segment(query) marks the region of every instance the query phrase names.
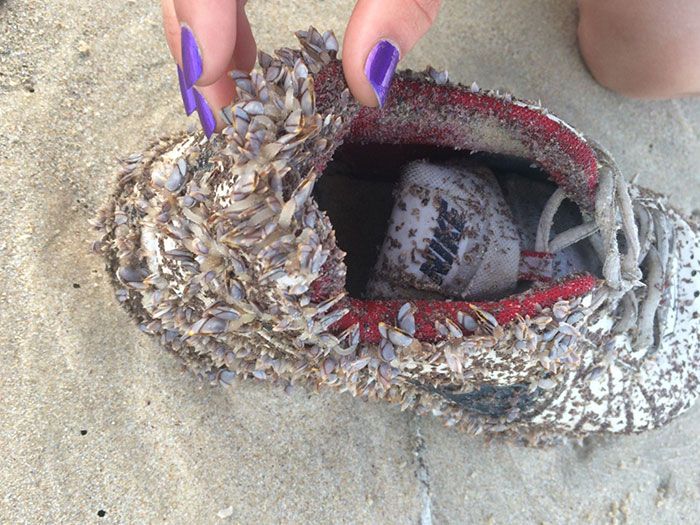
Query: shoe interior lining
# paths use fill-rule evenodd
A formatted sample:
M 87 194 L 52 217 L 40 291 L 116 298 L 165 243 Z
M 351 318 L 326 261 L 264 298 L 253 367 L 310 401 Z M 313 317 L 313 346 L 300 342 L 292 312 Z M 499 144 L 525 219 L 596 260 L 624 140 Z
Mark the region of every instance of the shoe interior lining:
M 347 267 L 346 288 L 352 298 L 365 299 L 365 288 L 376 262 L 394 204 L 393 190 L 400 176 L 400 169 L 411 160 L 425 159 L 437 163 L 462 157 L 484 164 L 494 172 L 508 203 L 518 199 L 531 199 L 535 226 L 545 200 L 557 187 L 543 170 L 532 166 L 529 160 L 510 156 L 486 153 L 473 154 L 448 148 L 406 144 L 400 145 L 347 143 L 338 148 L 313 191 L 320 208 L 328 214 L 336 232 L 337 245 L 346 253 L 345 262 Z M 600 275 L 600 267 L 588 240 L 566 250 L 577 251 L 573 256 L 578 266 L 577 271 Z M 578 207 L 566 200 L 555 220 L 553 234 L 582 222 Z M 534 249 L 529 238 L 534 239 L 533 225 L 523 228 L 521 250 Z M 520 281 L 516 293 L 528 290 L 534 283 L 527 281 Z M 516 187 L 518 195 L 509 195 Z M 456 299 L 448 296 L 440 299 Z

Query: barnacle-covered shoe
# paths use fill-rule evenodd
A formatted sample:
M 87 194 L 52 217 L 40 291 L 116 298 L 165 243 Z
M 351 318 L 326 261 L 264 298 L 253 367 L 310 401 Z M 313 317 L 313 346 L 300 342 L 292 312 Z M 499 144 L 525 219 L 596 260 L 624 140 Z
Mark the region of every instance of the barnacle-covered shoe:
M 666 205 L 662 197 L 627 183 L 608 154 L 544 109 L 503 94 L 448 83 L 445 72 L 398 73 L 383 109 L 359 108 L 346 89 L 332 33 L 298 32 L 302 49 L 260 55 L 260 69 L 249 75 L 234 71 L 239 101 L 222 113 L 231 126 L 208 140 L 200 133 L 179 135 L 154 143 L 147 153 L 127 158 L 113 193 L 95 221 L 103 236 L 95 243 L 116 283 L 118 300 L 136 317 L 142 330 L 155 336 L 200 375 L 227 384 L 237 377 L 267 379 L 282 385 L 328 386 L 366 398 L 379 398 L 437 416 L 468 431 L 498 433 L 536 444 L 553 436 L 580 436 L 592 432 L 636 432 L 660 426 L 690 407 L 698 394 L 700 281 L 700 243 L 697 226 Z

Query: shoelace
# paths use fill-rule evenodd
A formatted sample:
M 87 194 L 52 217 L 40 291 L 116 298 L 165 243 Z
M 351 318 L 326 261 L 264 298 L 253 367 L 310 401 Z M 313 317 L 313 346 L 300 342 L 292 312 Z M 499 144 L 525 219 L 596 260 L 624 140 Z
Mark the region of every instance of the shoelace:
M 593 144 L 600 166 L 594 213 L 582 224 L 558 234 L 550 240 L 554 218 L 563 201 L 568 198 L 564 190 L 559 187 L 547 201 L 539 221 L 535 249 L 540 252 L 556 253 L 584 239 L 589 239 L 603 265 L 602 273 L 606 283 L 605 290 L 595 298 L 591 307 L 595 311 L 607 298 L 614 308 L 619 306 L 620 313 L 613 327 L 614 334 L 622 334 L 636 326 L 636 349 L 652 353 L 654 340 L 654 325 L 666 278 L 673 240 L 671 228 L 661 206 L 645 206 L 644 199 L 632 199 L 628 185 L 609 153 L 600 146 Z M 646 267 L 646 276 L 642 271 L 642 266 Z M 624 254 L 620 248 L 624 242 Z M 621 243 L 619 232 L 623 235 Z M 642 290 L 646 293 L 636 293 Z

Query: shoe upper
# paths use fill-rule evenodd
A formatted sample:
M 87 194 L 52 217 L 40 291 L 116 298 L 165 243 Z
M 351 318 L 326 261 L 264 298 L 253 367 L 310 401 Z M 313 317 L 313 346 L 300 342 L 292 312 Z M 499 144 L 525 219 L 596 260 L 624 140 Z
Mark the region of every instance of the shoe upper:
M 582 435 L 594 431 L 633 432 L 659 426 L 689 407 L 697 396 L 699 367 L 700 243 L 697 226 L 666 205 L 661 198 L 624 181 L 607 153 L 545 110 L 507 95 L 447 83 L 446 74 L 431 70 L 398 74 L 384 109 L 358 108 L 344 84 L 334 36 L 311 31 L 298 33 L 303 50 L 279 50 L 276 58 L 260 53 L 261 71 L 232 73 L 238 87 L 238 102 L 222 112 L 230 127 L 208 140 L 199 132 L 156 141 L 146 153 L 127 158 L 112 195 L 94 223 L 103 232 L 94 249 L 104 255 L 117 288 L 117 297 L 139 321 L 139 326 L 203 376 L 229 384 L 235 377 L 254 377 L 288 385 L 330 386 L 366 398 L 381 398 L 418 411 L 442 416 L 447 423 L 475 432 L 498 432 L 535 443 L 552 435 Z M 333 224 L 317 203 L 312 190 L 339 144 L 343 143 L 409 144 L 447 147 L 467 152 L 484 151 L 525 158 L 541 167 L 560 188 L 541 218 L 536 255 L 544 257 L 582 238 L 589 239 L 601 263 L 601 274 L 575 273 L 496 300 L 478 301 L 409 298 L 370 301 L 346 295 L 344 253 L 337 245 Z M 585 224 L 551 238 L 549 231 L 559 203 L 566 198 L 579 207 Z

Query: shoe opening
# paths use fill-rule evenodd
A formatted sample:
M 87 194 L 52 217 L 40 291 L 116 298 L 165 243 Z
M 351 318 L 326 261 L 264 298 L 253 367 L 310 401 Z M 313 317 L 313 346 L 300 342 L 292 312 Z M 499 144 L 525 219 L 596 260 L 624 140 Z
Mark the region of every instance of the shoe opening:
M 407 300 L 497 300 L 526 291 L 537 285 L 584 273 L 601 276 L 601 264 L 591 243 L 596 242 L 595 235 L 557 247 L 548 245 L 549 241 L 585 222 L 580 209 L 573 201 L 561 199 L 551 212 L 551 202 L 558 187 L 544 171 L 525 159 L 490 153 L 470 153 L 453 149 L 411 144 L 398 145 L 346 143 L 339 148 L 316 184 L 314 194 L 320 208 L 327 213 L 335 229 L 338 247 L 346 253 L 346 289 L 351 297 L 364 300 L 402 299 Z M 542 251 L 543 234 L 550 251 Z

